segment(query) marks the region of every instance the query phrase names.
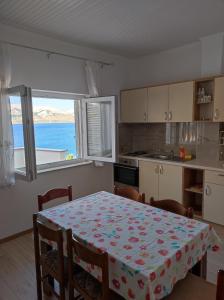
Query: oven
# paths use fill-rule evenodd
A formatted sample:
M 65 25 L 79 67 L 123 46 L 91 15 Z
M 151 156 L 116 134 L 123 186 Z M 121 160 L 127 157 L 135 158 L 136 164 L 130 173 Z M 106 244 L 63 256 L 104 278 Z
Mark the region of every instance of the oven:
M 138 188 L 139 186 L 139 173 L 138 160 L 132 159 L 120 158 L 119 161 L 119 163 L 115 163 L 114 166 L 114 179 L 115 185 L 126 185 L 136 187 Z

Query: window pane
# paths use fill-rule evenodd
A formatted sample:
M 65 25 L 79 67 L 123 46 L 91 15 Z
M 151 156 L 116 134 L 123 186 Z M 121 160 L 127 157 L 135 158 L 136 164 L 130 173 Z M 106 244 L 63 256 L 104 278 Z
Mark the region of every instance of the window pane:
M 86 112 L 87 116 L 86 115 L 87 121 L 87 144 L 88 142 L 87 152 L 89 156 L 102 157 L 112 158 L 112 130 L 111 126 L 112 112 L 112 105 L 110 101 L 106 101 L 104 102 L 87 102 Z
M 18 96 L 10 96 L 11 111 L 12 123 L 13 127 L 14 147 L 14 159 L 15 169 L 18 169 L 22 171 L 25 171 L 25 160 L 24 139 L 23 129 L 22 118 L 22 113 L 21 98 L 18 94 Z
M 57 162 L 74 159 L 78 157 L 76 142 L 76 134 L 75 111 L 75 107 L 76 101 L 74 100 L 63 99 L 41 98 L 33 97 L 33 114 L 35 138 L 36 152 L 36 160 L 38 165 Z

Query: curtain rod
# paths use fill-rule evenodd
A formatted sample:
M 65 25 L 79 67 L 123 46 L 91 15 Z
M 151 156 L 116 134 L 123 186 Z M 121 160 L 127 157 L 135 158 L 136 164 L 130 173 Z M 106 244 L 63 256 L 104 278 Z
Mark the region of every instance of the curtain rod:
M 39 48 L 29 46 L 17 43 L 5 41 L 4 40 L 0 40 L 1 43 L 5 43 L 10 45 L 19 47 L 29 49 L 34 50 L 45 53 L 50 56 L 51 55 L 59 55 L 61 56 L 70 58 L 83 61 L 89 61 L 93 62 L 98 63 L 104 66 L 113 66 L 114 64 L 115 63 L 104 62 L 106 61 L 95 60 L 84 57 L 72 55 L 60 53 L 61 52 L 52 51 Z

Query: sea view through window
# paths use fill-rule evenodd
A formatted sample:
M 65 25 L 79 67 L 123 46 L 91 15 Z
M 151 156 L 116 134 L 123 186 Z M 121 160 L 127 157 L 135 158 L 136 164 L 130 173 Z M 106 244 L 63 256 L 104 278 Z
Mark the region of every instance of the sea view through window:
M 37 165 L 38 165 L 66 160 L 76 159 L 77 155 L 76 119 L 75 110 L 76 100 L 66 99 L 58 99 L 33 97 L 32 101 L 33 105 L 33 117 Z M 15 163 L 16 167 L 21 167 L 25 166 L 23 128 L 22 123 L 22 114 L 21 105 L 19 97 L 14 96 L 10 97 L 13 128 L 15 155 Z

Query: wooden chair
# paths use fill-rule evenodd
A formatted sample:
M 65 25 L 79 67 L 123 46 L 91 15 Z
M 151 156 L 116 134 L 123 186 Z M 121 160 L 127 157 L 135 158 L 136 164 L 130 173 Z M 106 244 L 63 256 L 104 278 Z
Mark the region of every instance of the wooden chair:
M 218 271 L 217 282 L 216 298 L 216 300 L 223 300 L 224 298 L 224 270 L 220 270 Z
M 72 186 L 68 186 L 68 188 L 58 188 L 52 189 L 47 192 L 43 195 L 38 195 L 38 207 L 39 211 L 42 211 L 43 209 L 43 204 L 49 202 L 49 201 L 64 197 L 68 196 L 68 201 L 72 201 Z
M 116 187 L 115 185 L 114 190 L 114 194 L 117 195 L 136 201 L 143 203 L 145 203 L 145 195 L 144 193 L 140 194 L 137 190 L 131 187 Z
M 63 253 L 63 237 L 62 230 L 53 230 L 45 226 L 39 221 L 37 219 L 37 214 L 34 214 L 33 217 L 34 244 L 35 256 L 36 274 L 37 288 L 37 292 L 38 300 L 42 300 L 42 282 L 43 284 L 44 291 L 49 291 L 61 300 L 65 300 L 65 286 L 67 282 L 65 270 L 65 265 L 66 265 Z M 49 250 L 45 247 L 47 243 L 41 243 L 40 237 L 56 243 L 58 249 L 53 249 Z M 59 295 L 55 292 L 53 284 L 52 279 L 58 280 L 60 293 Z
M 101 253 L 96 250 L 88 248 L 72 237 L 72 230 L 67 230 L 67 241 L 68 263 L 68 271 L 69 293 L 69 300 L 79 299 L 80 296 L 86 300 L 124 300 L 124 299 L 109 289 L 109 283 L 108 260 L 108 253 Z M 73 258 L 73 253 L 80 259 L 85 262 L 92 265 L 97 266 L 102 270 L 102 283 L 100 282 L 78 265 L 74 265 Z M 74 289 L 80 294 L 78 297 L 74 298 Z
M 190 218 L 193 218 L 193 210 L 191 207 L 187 208 L 186 209 L 183 205 L 178 202 L 174 200 L 168 199 L 163 200 L 159 200 L 155 201 L 152 197 L 149 204 L 154 207 L 162 209 L 180 215 Z
M 199 300 L 224 300 L 224 271 L 220 270 L 218 273 L 217 282 L 217 288 L 216 286 L 212 284 L 207 282 L 201 278 L 197 276 L 190 274 L 188 274 L 186 278 L 178 282 L 174 288 L 173 292 L 167 297 L 164 300 Z

